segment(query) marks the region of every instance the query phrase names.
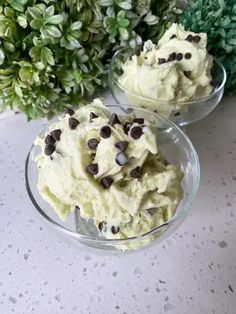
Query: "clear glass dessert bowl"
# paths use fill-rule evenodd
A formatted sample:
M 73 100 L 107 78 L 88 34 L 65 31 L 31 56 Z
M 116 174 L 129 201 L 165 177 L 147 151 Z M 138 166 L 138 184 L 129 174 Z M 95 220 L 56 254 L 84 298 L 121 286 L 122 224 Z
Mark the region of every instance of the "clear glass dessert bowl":
M 142 49 L 142 45 L 134 49 L 129 47 L 123 48 L 117 51 L 112 58 L 109 69 L 109 85 L 110 91 L 113 97 L 118 104 L 123 105 L 129 104 L 132 106 L 136 106 L 157 112 L 167 117 L 172 121 L 179 126 L 184 126 L 197 121 L 208 115 L 219 103 L 223 95 L 226 78 L 226 72 L 222 64 L 218 60 L 214 58 L 211 72 L 212 78 L 212 91 L 210 95 L 199 99 L 183 102 L 168 101 L 164 100 L 145 97 L 132 93 L 124 86 L 120 84 L 119 79 L 123 72 L 122 66 L 128 58 L 131 58 L 134 54 L 138 54 Z
M 197 154 L 189 138 L 173 123 L 162 116 L 144 109 L 128 106 L 111 105 L 107 106 L 110 111 L 124 116 L 131 113 L 137 118 L 143 118 L 151 122 L 157 134 L 157 143 L 159 150 L 169 163 L 179 165 L 184 174 L 182 181 L 183 197 L 173 217 L 161 225 L 143 234 L 138 235 L 134 237 L 123 239 L 107 239 L 101 236 L 94 224 L 92 220 L 86 220 L 81 217 L 79 209 L 75 209 L 66 221 L 61 221 L 53 209 L 40 195 L 37 187 L 38 179 L 38 168 L 36 158 L 40 152 L 40 147 L 33 144 L 26 159 L 25 170 L 26 187 L 29 196 L 35 208 L 43 218 L 46 221 L 65 238 L 69 239 L 81 246 L 86 245 L 98 249 L 114 251 L 139 249 L 148 245 L 157 243 L 175 231 L 177 227 L 181 224 L 189 211 L 198 189 L 200 176 L 200 168 Z

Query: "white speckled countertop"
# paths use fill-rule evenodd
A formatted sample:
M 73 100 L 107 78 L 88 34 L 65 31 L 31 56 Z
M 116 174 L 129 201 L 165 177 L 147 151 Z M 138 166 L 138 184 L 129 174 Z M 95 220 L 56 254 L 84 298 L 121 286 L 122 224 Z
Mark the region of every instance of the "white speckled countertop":
M 40 314 L 87 314 L 91 313 L 152 314 L 166 313 L 175 314 L 222 313 L 236 314 L 236 98 L 225 98 L 214 112 L 200 122 L 188 127 L 187 132 L 199 154 L 201 166 L 201 183 L 199 192 L 192 208 L 192 212 L 174 235 L 159 245 L 137 253 L 118 256 L 109 256 L 81 250 L 66 243 L 50 230 L 31 204 L 25 189 L 24 176 L 24 162 L 29 149 L 35 137 L 46 124 L 45 120 L 26 122 L 24 115 L 17 115 L 0 121 L 0 314 L 14 313 L 19 314 L 35 313 Z

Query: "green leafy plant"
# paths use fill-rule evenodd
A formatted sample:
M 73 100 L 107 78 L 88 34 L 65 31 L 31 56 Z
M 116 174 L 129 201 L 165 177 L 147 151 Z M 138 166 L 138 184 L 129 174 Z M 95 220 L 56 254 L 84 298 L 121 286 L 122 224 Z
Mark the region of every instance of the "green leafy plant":
M 107 67 L 109 60 L 116 49 L 128 45 L 134 46 L 147 38 L 158 39 L 166 28 L 174 21 L 176 16 L 175 0 L 65 0 L 61 1 L 51 0 L 0 0 L 0 109 L 7 107 L 25 112 L 30 119 L 42 116 L 48 116 L 62 110 L 65 105 L 78 105 L 82 98 L 91 96 L 97 87 L 106 87 L 107 81 Z
M 208 48 L 209 52 L 218 58 L 223 64 L 227 72 L 226 93 L 236 95 L 236 5 L 235 0 L 199 0 L 195 1 L 191 0 L 187 9 L 180 17 L 180 21 L 186 28 L 196 32 L 206 32 L 208 36 Z

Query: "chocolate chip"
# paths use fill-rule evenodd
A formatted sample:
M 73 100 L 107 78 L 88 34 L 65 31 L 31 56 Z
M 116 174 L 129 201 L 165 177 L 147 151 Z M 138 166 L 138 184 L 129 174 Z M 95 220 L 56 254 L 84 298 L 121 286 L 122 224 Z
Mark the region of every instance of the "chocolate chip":
M 130 136 L 134 139 L 139 139 L 141 137 L 143 133 L 142 128 L 141 128 L 137 126 L 136 127 L 132 127 L 131 131 L 130 132 Z
M 191 71 L 185 71 L 183 72 L 184 74 L 187 78 L 191 78 Z
M 71 117 L 74 113 L 74 110 L 70 108 L 66 107 L 65 107 L 64 111 L 65 113 L 70 115 Z
M 118 225 L 117 227 L 113 226 L 111 228 L 111 232 L 114 234 L 118 233 L 120 229 L 119 229 Z
M 109 138 L 111 134 L 111 128 L 108 126 L 104 126 L 100 129 L 100 133 L 101 137 L 105 138 Z
M 132 123 L 133 122 L 125 122 L 123 128 L 125 134 L 129 134 L 128 133 L 131 127 Z
M 194 41 L 193 40 L 193 36 L 190 34 L 184 39 L 190 42 Z
M 158 64 L 162 64 L 166 63 L 166 59 L 164 58 L 158 58 Z
M 129 144 L 129 142 L 127 141 L 119 141 L 121 142 L 117 142 L 115 145 L 116 148 L 120 149 L 120 151 L 124 152 L 127 148 Z
M 127 154 L 123 153 L 125 152 L 121 152 L 117 154 L 116 157 L 116 162 L 119 166 L 123 166 L 127 164 L 129 159 L 128 158 Z
M 187 59 L 191 59 L 192 55 L 192 54 L 188 52 L 186 53 L 185 54 L 185 58 Z
M 50 135 L 48 134 L 45 139 L 45 141 L 44 139 L 45 144 L 54 144 L 55 143 L 55 139 Z
M 55 145 L 53 144 L 46 144 L 44 151 L 45 155 L 50 156 L 55 150 Z
M 133 121 L 133 123 L 143 124 L 144 122 L 144 118 L 135 118 Z
M 110 187 L 113 182 L 113 179 L 112 178 L 107 176 L 108 177 L 103 177 L 100 182 L 101 182 L 102 186 L 107 189 Z
M 91 124 L 93 121 L 93 119 L 98 118 L 98 117 L 94 112 L 90 112 L 89 120 Z
M 169 57 L 167 61 L 170 62 L 175 60 L 176 58 L 176 53 L 174 52 L 170 54 Z
M 98 146 L 99 142 L 97 139 L 93 138 L 91 139 L 89 139 L 87 144 L 90 149 L 92 150 L 96 150 L 97 146 Z
M 200 42 L 201 38 L 199 35 L 196 35 L 193 37 L 193 41 L 196 43 Z
M 77 125 L 78 127 L 79 121 L 76 119 L 71 117 L 70 119 L 69 117 L 69 126 L 72 130 L 76 129 Z
M 180 114 L 180 112 L 176 112 L 175 114 L 174 112 L 174 116 L 179 116 Z
M 80 208 L 77 204 L 75 207 L 76 210 L 80 210 Z
M 131 170 L 130 175 L 132 178 L 140 178 L 141 176 L 141 169 L 139 166 Z
M 179 61 L 181 61 L 183 57 L 183 54 L 181 53 L 177 53 L 176 55 L 176 59 Z
M 53 138 L 55 141 L 59 141 L 60 139 L 61 133 L 62 133 L 61 129 L 55 129 L 57 130 L 52 130 L 54 131 L 50 132 L 50 134 Z
M 101 232 L 103 228 L 106 223 L 107 222 L 103 221 L 98 224 L 98 228 Z
M 172 34 L 170 37 L 170 40 L 176 38 L 177 38 L 176 34 Z
M 116 124 L 121 124 L 121 123 L 117 115 L 118 114 L 112 113 L 109 119 L 109 122 L 108 123 L 112 126 L 114 126 Z
M 91 164 L 89 165 L 88 165 L 86 169 L 88 173 L 92 175 L 93 176 L 97 174 L 98 172 L 98 164 Z

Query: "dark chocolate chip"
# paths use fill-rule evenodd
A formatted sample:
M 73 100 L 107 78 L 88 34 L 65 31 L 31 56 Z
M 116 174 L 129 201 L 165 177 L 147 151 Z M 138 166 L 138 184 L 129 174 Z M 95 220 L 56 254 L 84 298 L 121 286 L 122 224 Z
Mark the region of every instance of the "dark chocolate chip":
M 177 38 L 176 34 L 172 34 L 170 37 L 170 40 L 176 38 Z
M 176 55 L 176 59 L 179 61 L 181 61 L 183 57 L 183 54 L 181 53 L 177 53 Z
M 187 78 L 191 78 L 191 71 L 185 71 L 183 72 L 184 74 Z
M 132 178 L 140 178 L 141 176 L 141 169 L 139 166 L 131 170 L 130 175 Z
M 158 58 L 158 64 L 162 64 L 166 63 L 166 59 L 164 58 Z
M 174 112 L 174 116 L 179 116 L 180 114 L 180 112 L 176 112 L 175 114 Z
M 103 177 L 100 182 L 101 182 L 102 186 L 107 189 L 110 187 L 113 182 L 113 179 L 112 178 L 107 176 L 108 177 Z
M 74 110 L 70 108 L 66 107 L 65 107 L 64 111 L 65 113 L 70 115 L 71 117 L 74 113 Z
M 144 118 L 135 118 L 133 121 L 133 123 L 143 124 L 144 122 Z
M 190 34 L 184 39 L 190 42 L 194 41 L 193 40 L 193 36 Z
M 200 42 L 201 38 L 199 35 L 196 35 L 193 37 L 193 41 L 196 43 Z
M 116 124 L 121 124 L 121 123 L 117 115 L 118 114 L 112 113 L 109 119 L 109 122 L 108 123 L 112 126 L 114 126 Z
M 57 130 L 52 130 L 54 131 L 50 132 L 50 134 L 53 138 L 55 141 L 59 141 L 60 139 L 61 133 L 62 133 L 61 129 L 55 129 Z
M 111 228 L 111 232 L 114 234 L 118 233 L 120 229 L 119 229 L 118 225 L 116 228 L 116 226 L 112 226 Z
M 176 53 L 174 52 L 170 54 L 169 57 L 167 61 L 170 62 L 175 60 L 176 58 Z
M 99 142 L 97 139 L 93 138 L 91 139 L 89 139 L 87 144 L 90 149 L 92 150 L 96 150 L 97 146 L 98 146 Z
M 77 125 L 78 127 L 79 121 L 77 119 L 70 117 L 69 120 L 69 126 L 72 130 L 76 129 Z
M 89 165 L 88 165 L 86 169 L 88 173 L 92 175 L 93 176 L 97 174 L 98 172 L 98 164 L 91 164 Z
M 129 134 L 128 133 L 131 127 L 132 123 L 133 122 L 125 122 L 123 128 L 125 134 Z
M 89 120 L 91 124 L 93 121 L 93 119 L 98 118 L 98 117 L 94 112 L 90 112 Z
M 45 144 L 54 144 L 55 143 L 55 139 L 50 135 L 48 134 L 45 139 L 45 141 L 44 139 Z
M 191 59 L 192 55 L 192 54 L 188 52 L 186 53 L 185 54 L 185 59 Z
M 120 149 L 120 151 L 124 152 L 127 148 L 129 144 L 129 142 L 127 141 L 119 141 L 121 142 L 117 142 L 115 145 L 116 148 Z
M 121 152 L 117 154 L 116 157 L 116 162 L 119 166 L 123 166 L 127 164 L 129 159 L 128 158 L 127 154 L 123 153 L 125 152 Z
M 165 166 L 168 166 L 169 164 L 170 163 L 166 160 L 163 161 Z
M 107 222 L 103 221 L 98 224 L 98 228 L 101 232 L 103 228 L 106 223 Z
M 44 151 L 45 155 L 50 156 L 55 150 L 55 145 L 53 144 L 46 144 Z
M 101 137 L 105 138 L 109 138 L 111 134 L 111 128 L 108 126 L 104 126 L 100 129 L 100 133 Z
M 130 136 L 134 139 L 139 139 L 141 137 L 143 133 L 142 128 L 141 128 L 137 126 L 136 127 L 132 127 L 131 131 L 130 132 Z

